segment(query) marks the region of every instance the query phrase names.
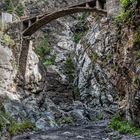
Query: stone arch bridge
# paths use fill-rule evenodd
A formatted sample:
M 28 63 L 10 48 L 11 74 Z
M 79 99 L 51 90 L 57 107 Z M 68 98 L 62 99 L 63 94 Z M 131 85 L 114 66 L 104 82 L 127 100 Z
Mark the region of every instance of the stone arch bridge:
M 27 61 L 29 48 L 31 39 L 30 38 L 31 35 L 33 34 L 42 27 L 46 25 L 47 23 L 51 22 L 51 21 L 64 16 L 76 13 L 85 12 L 93 12 L 97 14 L 98 15 L 102 16 L 106 16 L 107 15 L 106 8 L 106 0 L 86 0 L 86 2 L 80 3 L 70 6 L 61 9 L 56 11 L 45 13 L 42 15 L 37 16 L 24 19 L 21 20 L 20 23 L 22 26 L 22 38 L 23 38 L 22 42 L 22 46 L 19 59 L 19 73 L 21 77 L 25 80 L 26 65 Z

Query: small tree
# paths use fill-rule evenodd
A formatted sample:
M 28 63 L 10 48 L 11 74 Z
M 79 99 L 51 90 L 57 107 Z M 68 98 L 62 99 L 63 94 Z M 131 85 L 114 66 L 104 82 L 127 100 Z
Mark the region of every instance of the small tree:
M 7 12 L 12 13 L 14 12 L 14 5 L 12 0 L 7 0 L 7 6 L 8 4 L 7 8 Z
M 18 15 L 19 16 L 23 16 L 24 14 L 24 6 L 22 2 L 20 1 L 17 7 L 16 12 Z
M 70 55 L 69 54 L 64 64 L 64 73 L 65 73 L 70 84 L 73 84 L 75 76 L 75 67 L 72 59 Z

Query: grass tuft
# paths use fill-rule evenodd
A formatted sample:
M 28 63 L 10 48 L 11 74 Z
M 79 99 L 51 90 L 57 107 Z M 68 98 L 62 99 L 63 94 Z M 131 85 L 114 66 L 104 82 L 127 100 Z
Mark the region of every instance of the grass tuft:
M 128 122 L 122 119 L 119 114 L 116 114 L 112 119 L 110 126 L 110 128 L 112 128 L 122 134 L 132 134 L 132 135 L 140 137 L 140 128 L 138 128 L 135 124 L 131 123 Z
M 0 108 L 0 137 L 2 132 L 5 128 L 7 130 L 10 135 L 11 136 L 12 136 L 24 133 L 25 132 L 30 131 L 35 129 L 35 124 L 28 120 L 25 120 L 21 122 L 18 122 L 14 119 L 7 113 L 5 112 L 3 107 L 1 105 Z
M 12 123 L 12 124 L 9 128 L 9 132 L 11 136 L 12 136 L 23 133 L 29 131 L 34 130 L 35 126 L 35 124 L 27 120 L 26 121 L 19 123 L 15 123 L 17 122 Z

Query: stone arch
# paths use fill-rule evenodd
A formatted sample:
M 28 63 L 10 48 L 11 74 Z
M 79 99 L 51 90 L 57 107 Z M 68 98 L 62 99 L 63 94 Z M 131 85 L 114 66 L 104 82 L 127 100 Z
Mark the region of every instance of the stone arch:
M 45 26 L 45 25 L 53 20 L 57 19 L 61 17 L 65 17 L 64 16 L 76 13 L 83 12 L 95 12 L 102 16 L 107 14 L 107 12 L 101 9 L 86 7 L 75 7 L 73 8 L 63 9 L 56 12 L 54 12 L 50 14 L 46 15 L 40 19 L 36 21 L 32 24 L 26 29 L 25 30 L 23 33 L 23 36 L 30 36 L 42 27 Z M 30 23 L 30 18 L 29 21 Z

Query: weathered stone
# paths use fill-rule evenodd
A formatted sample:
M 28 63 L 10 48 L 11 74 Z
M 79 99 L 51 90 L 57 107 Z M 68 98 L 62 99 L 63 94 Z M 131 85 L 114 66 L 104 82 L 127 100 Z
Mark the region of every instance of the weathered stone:
M 118 0 L 106 0 L 106 5 L 108 13 L 109 16 L 113 16 L 117 15 L 120 11 L 121 7 L 120 9 L 120 1 Z

